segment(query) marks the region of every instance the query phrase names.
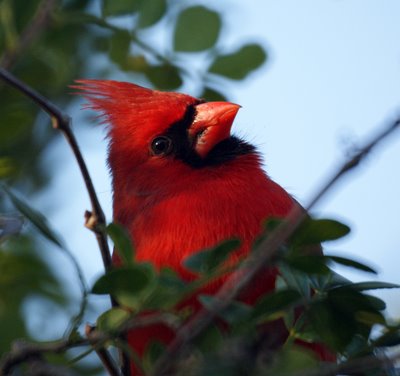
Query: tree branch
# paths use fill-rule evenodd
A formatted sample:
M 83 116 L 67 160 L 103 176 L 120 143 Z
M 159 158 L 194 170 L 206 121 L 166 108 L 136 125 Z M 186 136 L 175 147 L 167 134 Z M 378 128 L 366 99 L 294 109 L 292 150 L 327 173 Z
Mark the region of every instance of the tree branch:
M 113 359 L 105 348 L 101 347 L 96 349 L 95 348 L 96 353 L 101 361 L 105 369 L 108 373 L 111 376 L 121 376 L 121 374 Z M 93 333 L 94 333 L 96 329 L 95 327 L 88 324 L 87 324 L 85 328 L 85 332 L 87 337 L 88 337 Z
M 51 119 L 53 127 L 61 131 L 70 146 L 75 157 L 82 175 L 90 200 L 92 208 L 92 212 L 86 212 L 86 226 L 94 232 L 98 242 L 105 269 L 107 270 L 112 266 L 111 257 L 106 236 L 103 230 L 106 224 L 105 216 L 98 199 L 89 173 L 81 152 L 70 126 L 71 118 L 44 97 L 31 88 L 0 67 L 0 78 L 21 92 L 37 104 L 41 108 L 48 113 Z
M 161 376 L 166 374 L 174 363 L 185 345 L 190 343 L 212 323 L 216 315 L 228 307 L 232 302 L 253 280 L 257 274 L 271 262 L 278 251 L 280 246 L 292 235 L 299 226 L 308 216 L 308 212 L 335 184 L 339 180 L 347 173 L 356 168 L 375 147 L 377 145 L 400 127 L 400 119 L 397 119 L 388 125 L 369 142 L 357 152 L 353 153 L 353 156 L 344 162 L 328 181 L 324 184 L 307 206 L 305 210 L 298 206 L 294 207 L 285 220 L 273 231 L 269 235 L 249 256 L 241 265 L 226 281 L 214 297 L 213 302 L 207 309 L 203 308 L 199 311 L 185 324 L 180 328 L 175 337 L 166 350 L 156 363 L 151 376 Z
M 53 354 L 62 353 L 73 348 L 85 346 L 93 346 L 96 352 L 101 352 L 105 351 L 104 347 L 105 343 L 118 337 L 118 338 L 129 330 L 153 325 L 162 323 L 174 329 L 178 329 L 175 315 L 164 313 L 156 313 L 138 317 L 136 316 L 122 324 L 120 327 L 113 331 L 108 332 L 100 331 L 89 326 L 90 330 L 86 330 L 86 338 L 71 338 L 49 343 L 28 343 L 20 341 L 15 341 L 10 352 L 3 357 L 0 362 L 0 375 L 3 376 L 10 374 L 14 367 L 22 363 L 41 356 L 45 354 Z M 111 367 L 112 371 L 118 373 L 109 373 L 113 376 L 120 375 L 120 373 L 116 371 L 111 359 L 102 359 L 104 353 L 99 356 L 104 364 L 103 360 L 107 363 L 107 367 Z

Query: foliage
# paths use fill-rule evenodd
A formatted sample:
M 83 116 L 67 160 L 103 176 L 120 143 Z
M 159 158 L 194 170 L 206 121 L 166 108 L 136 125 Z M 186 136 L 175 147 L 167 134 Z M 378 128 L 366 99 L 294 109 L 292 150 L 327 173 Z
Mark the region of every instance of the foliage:
M 267 61 L 267 55 L 263 47 L 254 43 L 238 43 L 229 50 L 224 45 L 224 17 L 219 11 L 200 5 L 160 0 L 149 1 L 141 0 L 68 0 L 60 3 L 52 0 L 1 0 L 0 5 L 0 66 L 6 68 L 47 97 L 67 108 L 73 99 L 64 89 L 76 78 L 87 76 L 112 77 L 115 71 L 123 71 L 127 80 L 143 82 L 163 90 L 176 90 L 185 85 L 195 87 L 193 94 L 209 100 L 223 100 L 227 96 L 224 90 L 229 80 L 243 80 Z M 339 239 L 351 230 L 348 226 L 332 219 L 308 219 L 296 232 L 272 261 L 279 272 L 276 290 L 265 296 L 253 307 L 236 299 L 218 313 L 219 320 L 230 325 L 229 335 L 220 325 L 213 323 L 203 330 L 195 339 L 188 356 L 177 357 L 174 365 L 178 374 L 205 375 L 266 374 L 289 374 L 319 366 L 315 356 L 298 343 L 324 343 L 344 361 L 372 355 L 380 348 L 397 346 L 400 342 L 399 325 L 388 322 L 384 315 L 385 303 L 368 292 L 375 289 L 399 287 L 393 284 L 380 282 L 353 283 L 337 276 L 330 268 L 335 263 L 373 274 L 375 270 L 360 262 L 335 255 L 310 255 L 308 250 L 321 242 Z M 56 133 L 47 126 L 38 109 L 10 87 L 0 83 L 2 123 L 0 127 L 0 177 L 8 184 L 1 187 L 0 212 L 14 208 L 33 225 L 21 235 L 16 234 L 20 228 L 14 221 L 7 237 L 0 233 L 0 316 L 1 333 L 0 352 L 6 352 L 16 338 L 36 340 L 28 329 L 23 309 L 28 299 L 40 297 L 45 303 L 61 306 L 71 317 L 71 328 L 60 341 L 64 350 L 80 345 L 86 345 L 82 358 L 92 351 L 79 325 L 86 308 L 86 288 L 79 267 L 75 264 L 83 293 L 80 312 L 76 315 L 70 313 L 72 303 L 50 266 L 44 260 L 38 233 L 65 251 L 63 243 L 46 219 L 15 193 L 14 188 L 28 197 L 46 188 L 51 176 L 41 157 L 54 138 Z M 135 262 L 130 256 L 135 252 L 125 230 L 112 223 L 104 230 L 116 245 L 123 266 L 106 271 L 93 283 L 90 299 L 95 295 L 112 295 L 119 305 L 99 314 L 97 319 L 98 343 L 107 347 L 125 348 L 119 337 L 122 331 L 141 322 L 141 312 L 160 312 L 151 319 L 178 328 L 186 322 L 189 314 L 181 302 L 210 281 L 244 265 L 229 265 L 229 259 L 239 246 L 239 240 L 231 239 L 184 260 L 184 266 L 198 276 L 192 283 L 186 283 L 174 272 L 168 269 L 157 271 L 151 264 Z M 277 320 L 284 324 L 289 337 L 281 351 L 271 351 L 257 329 Z M 149 373 L 165 353 L 161 344 L 153 343 L 149 347 L 141 365 Z M 67 351 L 63 356 L 55 355 L 60 351 L 43 351 L 45 360 L 58 365 L 77 363 L 81 357 Z M 199 299 L 205 310 L 213 311 L 218 301 L 214 296 L 201 295 Z M 92 374 L 97 369 L 85 364 L 78 369 L 79 374 Z M 266 240 L 277 223 L 268 223 L 262 238 Z M 156 43 L 157 38 L 167 40 L 161 46 Z M 259 242 L 254 245 L 254 252 L 260 252 Z M 381 329 L 378 335 L 374 331 L 377 325 Z M 376 369 L 371 368 L 368 374 L 373 375 Z M 6 219 L 0 225 L 5 228 Z

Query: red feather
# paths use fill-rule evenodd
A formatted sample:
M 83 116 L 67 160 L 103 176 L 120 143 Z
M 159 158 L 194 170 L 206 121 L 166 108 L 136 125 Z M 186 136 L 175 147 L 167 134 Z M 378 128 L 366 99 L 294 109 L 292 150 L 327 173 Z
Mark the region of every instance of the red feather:
M 188 139 L 193 141 L 193 149 L 197 152 L 199 159 L 206 158 L 213 148 L 229 136 L 230 127 L 239 106 L 227 103 L 203 103 L 197 99 L 184 94 L 159 92 L 128 83 L 109 81 L 83 80 L 78 82 L 89 102 L 89 107 L 101 113 L 108 124 L 110 141 L 109 162 L 113 178 L 114 208 L 114 220 L 127 228 L 134 242 L 137 261 L 150 261 L 157 267 L 167 266 L 173 268 L 186 280 L 194 279 L 194 275 L 182 267 L 182 261 L 197 251 L 213 246 L 228 238 L 240 237 L 242 245 L 235 258 L 246 255 L 256 237 L 260 234 L 264 219 L 272 217 L 285 217 L 296 203 L 284 189 L 270 179 L 263 171 L 259 155 L 254 151 L 241 154 L 222 163 L 205 165 L 200 168 L 193 167 L 180 158 L 153 155 L 150 151 L 150 146 L 155 137 L 165 134 L 171 125 L 183 119 L 189 105 L 195 108 L 195 117 L 187 132 Z M 129 336 L 130 345 L 142 356 L 148 343 L 155 339 L 167 342 L 174 337 L 170 329 L 160 326 L 137 330 Z M 269 269 L 240 297 L 244 302 L 252 304 L 263 294 L 275 288 L 276 269 Z M 312 346 L 322 359 L 333 359 L 331 354 L 322 346 Z M 205 288 L 206 292 L 213 293 L 222 285 L 223 279 Z M 196 310 L 200 307 L 195 297 L 184 303 Z M 283 333 L 283 340 L 286 335 L 284 329 L 275 329 Z

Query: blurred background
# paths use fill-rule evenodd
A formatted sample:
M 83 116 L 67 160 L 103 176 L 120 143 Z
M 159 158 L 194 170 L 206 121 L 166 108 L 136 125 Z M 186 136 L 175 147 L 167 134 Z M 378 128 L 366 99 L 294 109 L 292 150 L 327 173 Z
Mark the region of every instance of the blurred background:
M 305 205 L 348 154 L 366 141 L 389 120 L 400 115 L 400 3 L 395 0 L 380 2 L 369 0 L 284 0 L 213 1 L 123 0 L 40 0 L 0 0 L 0 65 L 50 99 L 73 118 L 73 128 L 87 163 L 108 221 L 112 219 L 110 178 L 106 163 L 107 144 L 103 127 L 94 119 L 94 114 L 81 110 L 82 98 L 70 95 L 69 85 L 77 78 L 118 79 L 164 90 L 180 91 L 211 100 L 227 99 L 243 106 L 234 124 L 234 132 L 256 145 L 264 157 L 266 172 Z M 103 269 L 95 238 L 83 225 L 83 212 L 90 208 L 87 194 L 72 154 L 61 135 L 51 127 L 48 117 L 27 99 L 0 82 L 0 178 L 35 209 L 39 210 L 64 241 L 83 269 L 89 287 Z M 6 351 L 13 339 L 23 337 L 45 340 L 58 338 L 65 331 L 71 316 L 77 313 L 80 297 L 76 271 L 67 257 L 26 223 L 19 237 L 0 235 L 0 352 Z M 399 266 L 400 236 L 398 214 L 400 210 L 400 132 L 393 137 L 381 145 L 358 170 L 341 181 L 315 209 L 314 215 L 338 219 L 351 226 L 351 234 L 339 242 L 325 244 L 325 253 L 345 256 L 368 263 L 379 271 L 378 277 L 354 273 L 344 268 L 337 271 L 354 280 L 377 279 L 400 284 Z M 395 320 L 400 316 L 400 294 L 398 290 L 378 290 L 388 304 L 388 315 Z M 91 296 L 85 320 L 93 322 L 99 313 L 108 307 L 108 300 Z M 17 210 L 0 190 L 0 216 L 16 216 Z M 95 372 L 97 367 L 87 365 L 86 372 Z

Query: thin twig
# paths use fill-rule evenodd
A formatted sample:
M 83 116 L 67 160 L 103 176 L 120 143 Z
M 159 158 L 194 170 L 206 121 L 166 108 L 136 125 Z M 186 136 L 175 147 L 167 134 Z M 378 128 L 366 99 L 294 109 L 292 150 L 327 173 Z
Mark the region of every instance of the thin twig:
M 9 374 L 13 368 L 30 359 L 46 354 L 53 354 L 62 353 L 73 348 L 92 345 L 96 350 L 104 348 L 104 344 L 109 341 L 121 336 L 129 330 L 144 327 L 162 323 L 176 330 L 177 326 L 176 317 L 173 315 L 165 313 L 157 313 L 144 316 L 134 317 L 123 324 L 117 329 L 111 332 L 105 332 L 97 330 L 91 330 L 86 332 L 86 338 L 73 338 L 47 343 L 29 343 L 18 341 L 15 342 L 10 352 L 1 359 L 0 366 L 0 376 Z M 120 375 L 118 373 L 114 375 Z
M 60 130 L 69 144 L 78 164 L 80 170 L 90 199 L 92 210 L 91 212 L 85 211 L 86 226 L 94 232 L 98 243 L 102 258 L 103 263 L 105 270 L 109 270 L 112 265 L 111 254 L 108 246 L 107 239 L 104 229 L 106 225 L 105 216 L 98 199 L 91 178 L 79 147 L 70 126 L 71 118 L 65 114 L 56 106 L 34 90 L 0 67 L 0 78 L 24 94 L 29 98 L 39 105 L 39 107 L 49 114 L 54 128 Z M 126 368 L 127 357 L 121 353 L 120 356 L 123 361 L 123 367 Z M 86 291 L 84 288 L 84 300 L 81 307 L 85 307 L 86 299 Z M 112 306 L 117 306 L 117 302 L 110 296 Z M 78 318 L 82 317 L 83 312 L 81 309 Z
M 113 359 L 110 355 L 108 351 L 106 351 L 104 347 L 99 347 L 95 349 L 95 350 L 105 369 L 108 373 L 111 376 L 121 376 L 121 374 L 118 368 Z M 85 332 L 88 337 L 97 329 L 95 327 L 88 324 L 87 324 L 85 328 Z
M 207 309 L 203 308 L 199 311 L 185 324 L 179 330 L 174 339 L 163 354 L 158 360 L 155 365 L 152 374 L 154 376 L 160 376 L 165 374 L 176 360 L 184 346 L 190 343 L 212 323 L 216 315 L 229 306 L 232 302 L 253 280 L 260 271 L 274 258 L 280 247 L 295 231 L 299 226 L 308 216 L 307 212 L 314 207 L 317 202 L 333 187 L 336 182 L 348 172 L 356 168 L 365 157 L 371 152 L 374 147 L 387 137 L 400 126 L 400 119 L 397 119 L 386 127 L 376 136 L 342 165 L 324 185 L 317 193 L 306 208 L 306 210 L 301 209 L 299 206 L 295 206 L 284 221 L 257 247 L 234 273 L 229 277 L 214 297 L 213 302 Z
M 94 231 L 99 245 L 105 269 L 107 270 L 112 266 L 111 257 L 106 236 L 101 228 L 104 228 L 106 223 L 104 214 L 98 199 L 90 176 L 79 147 L 70 126 L 71 118 L 65 114 L 56 106 L 34 90 L 0 67 L 0 77 L 9 84 L 24 94 L 33 101 L 39 105 L 39 107 L 49 114 L 54 128 L 60 130 L 63 134 L 71 148 L 79 167 L 91 202 L 92 212 L 87 212 L 86 217 L 86 222 L 87 226 Z
M 0 59 L 0 66 L 4 69 L 10 69 L 17 59 L 19 54 L 26 51 L 33 42 L 40 34 L 45 28 L 48 24 L 51 18 L 51 15 L 55 8 L 57 4 L 57 0 L 43 0 L 38 4 L 36 12 L 30 22 L 23 31 L 20 36 L 17 44 L 10 49 L 6 50 Z

